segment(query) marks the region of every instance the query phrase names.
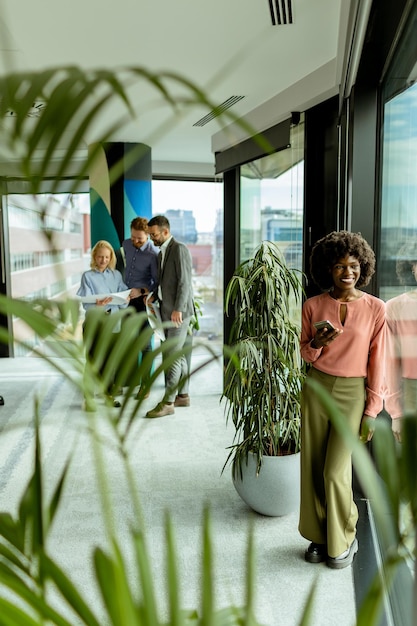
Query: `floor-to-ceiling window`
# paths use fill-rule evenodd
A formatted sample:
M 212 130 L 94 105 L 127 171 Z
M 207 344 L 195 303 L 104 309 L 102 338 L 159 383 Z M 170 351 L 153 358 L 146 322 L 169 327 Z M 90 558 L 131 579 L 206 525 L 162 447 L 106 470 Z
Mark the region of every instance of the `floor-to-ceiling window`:
M 12 194 L 5 196 L 5 204 L 7 212 L 11 297 L 29 300 L 40 298 L 59 298 L 74 294 L 82 273 L 87 268 L 85 255 L 90 245 L 89 218 L 90 206 L 88 193 L 79 194 L 43 194 L 35 197 L 29 194 Z M 30 346 L 38 345 L 38 337 L 16 318 L 13 321 L 13 339 L 25 339 L 26 344 Z M 14 341 L 14 356 L 22 356 L 28 351 Z
M 414 84 L 385 103 L 384 111 L 384 130 L 381 223 L 380 296 L 386 300 L 405 292 L 413 293 L 417 287 L 415 275 L 409 266 L 408 270 L 402 267 L 402 262 L 406 260 L 413 243 L 417 247 L 417 84 Z
M 12 297 L 27 299 L 44 298 L 55 298 L 74 294 L 78 286 L 82 272 L 90 266 L 90 198 L 88 193 L 81 194 L 44 194 L 38 197 L 22 194 L 9 195 L 4 198 L 8 221 L 8 238 Z M 163 213 L 170 219 L 173 235 L 189 246 L 193 261 L 193 279 L 195 295 L 200 307 L 200 337 L 222 343 L 223 294 L 223 182 L 202 181 L 153 180 L 152 187 L 153 214 Z M 28 331 L 18 319 L 13 319 L 13 335 L 25 338 L 26 343 L 35 346 L 38 342 L 36 335 L 27 336 Z M 26 354 L 16 341 L 14 347 L 14 357 Z M 52 233 L 53 239 L 52 244 L 45 235 L 45 229 Z
M 396 418 L 409 412 L 415 412 L 417 407 L 417 82 L 417 51 L 415 44 L 417 33 L 417 6 L 410 17 L 386 77 L 383 88 L 383 152 L 381 206 L 381 229 L 379 271 L 379 294 L 387 303 L 388 344 L 387 349 L 387 377 L 388 391 L 386 401 L 386 409 L 391 416 Z M 415 529 L 412 525 L 408 506 L 404 504 L 401 518 L 412 567 L 411 558 L 414 552 Z
M 198 335 L 202 338 L 222 343 L 223 339 L 223 188 L 222 182 L 204 181 L 152 180 L 152 215 L 163 214 L 169 219 L 172 235 L 189 247 L 193 263 L 193 282 L 194 294 L 202 314 L 199 318 L 200 329 Z
M 9 250 L 12 297 L 27 299 L 59 297 L 75 293 L 83 270 L 88 269 L 90 258 L 90 201 L 88 193 L 80 194 L 45 194 L 38 197 L 23 194 L 7 195 L 5 203 L 8 218 Z M 152 184 L 153 214 L 163 213 L 170 219 L 173 235 L 188 245 L 192 255 L 194 291 L 202 314 L 199 318 L 201 337 L 222 342 L 223 286 L 223 182 L 200 181 L 155 180 Z M 14 336 L 24 336 L 28 344 L 35 346 L 38 341 L 35 335 L 29 338 L 19 319 L 13 321 Z M 14 356 L 25 354 L 16 342 L 14 343 Z M 53 246 L 45 235 L 45 228 L 53 234 Z

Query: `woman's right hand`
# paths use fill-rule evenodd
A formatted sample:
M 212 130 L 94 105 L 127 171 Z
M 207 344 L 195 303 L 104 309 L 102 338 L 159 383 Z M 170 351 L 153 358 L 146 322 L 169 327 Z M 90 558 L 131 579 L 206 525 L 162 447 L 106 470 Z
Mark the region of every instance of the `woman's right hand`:
M 343 329 L 330 329 L 324 328 L 317 331 L 312 343 L 312 347 L 318 349 L 331 344 L 339 335 L 343 333 Z

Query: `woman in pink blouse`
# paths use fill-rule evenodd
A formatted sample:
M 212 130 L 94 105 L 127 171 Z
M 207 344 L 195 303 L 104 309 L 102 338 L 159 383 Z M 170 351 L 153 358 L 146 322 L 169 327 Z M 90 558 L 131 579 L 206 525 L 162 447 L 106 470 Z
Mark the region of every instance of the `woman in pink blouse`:
M 361 438 L 368 441 L 372 436 L 372 428 L 366 428 L 366 418 L 375 418 L 383 407 L 385 334 L 385 306 L 383 301 L 358 289 L 368 284 L 375 270 L 375 254 L 361 235 L 345 231 L 331 233 L 314 244 L 310 260 L 311 277 L 324 293 L 308 299 L 303 305 L 301 343 L 301 353 L 304 360 L 311 365 L 307 376 L 321 383 L 341 409 L 353 431 L 361 434 Z M 335 569 L 341 569 L 351 564 L 358 547 L 356 536 L 357 508 L 353 500 L 351 452 L 331 422 L 326 411 L 321 405 L 308 383 L 303 389 L 302 420 L 300 533 L 311 542 L 305 553 L 305 559 L 312 564 L 326 561 L 328 566 Z M 318 330 L 315 324 L 323 320 L 329 322 Z

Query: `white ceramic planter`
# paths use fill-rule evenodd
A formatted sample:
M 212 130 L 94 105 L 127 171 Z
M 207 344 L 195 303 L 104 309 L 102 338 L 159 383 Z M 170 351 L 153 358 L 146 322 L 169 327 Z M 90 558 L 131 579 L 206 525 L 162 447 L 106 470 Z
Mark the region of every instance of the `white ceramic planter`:
M 258 513 L 269 516 L 281 516 L 289 514 L 299 508 L 300 498 L 300 453 L 291 455 L 270 457 L 264 455 L 260 473 L 256 476 L 256 469 L 257 463 L 255 455 L 250 454 L 248 458 L 248 464 L 242 463 L 242 478 L 239 476 L 233 479 L 234 486 L 245 503 Z

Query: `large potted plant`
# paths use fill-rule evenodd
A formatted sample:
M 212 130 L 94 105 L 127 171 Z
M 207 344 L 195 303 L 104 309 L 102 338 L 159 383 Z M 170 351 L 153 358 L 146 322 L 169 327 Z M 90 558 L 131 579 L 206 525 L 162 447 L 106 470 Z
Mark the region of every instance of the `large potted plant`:
M 237 358 L 228 360 L 225 371 L 225 384 L 222 398 L 226 400 L 226 416 L 234 422 L 235 438 L 225 465 L 231 460 L 234 484 L 239 494 L 254 510 L 267 515 L 283 515 L 297 508 L 299 495 L 300 399 L 304 368 L 300 355 L 299 344 L 300 325 L 297 320 L 300 316 L 300 301 L 303 292 L 300 272 L 289 268 L 280 249 L 273 242 L 263 241 L 250 259 L 242 263 L 235 271 L 225 290 L 225 310 L 233 319 L 229 341 Z M 282 467 L 283 480 L 277 480 L 275 472 Z

